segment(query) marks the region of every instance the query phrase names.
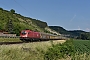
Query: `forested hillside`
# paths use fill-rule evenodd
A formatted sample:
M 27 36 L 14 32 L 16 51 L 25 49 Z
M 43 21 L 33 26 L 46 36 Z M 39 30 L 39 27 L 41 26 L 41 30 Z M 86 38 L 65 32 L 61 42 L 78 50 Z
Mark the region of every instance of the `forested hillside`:
M 24 29 L 30 29 L 35 31 L 44 32 L 49 32 L 45 30 L 45 27 L 48 27 L 47 23 L 39 20 L 28 17 L 23 16 L 14 12 L 16 11 L 13 9 L 12 9 L 9 11 L 5 10 L 2 8 L 0 8 L 0 31 L 6 31 L 10 33 L 17 33 L 15 34 L 19 35 L 20 31 Z
M 50 26 L 48 27 L 54 30 L 67 37 L 80 39 L 85 39 L 83 40 L 87 39 L 85 40 L 90 40 L 90 32 L 86 32 L 81 30 L 75 30 L 69 31 L 63 28 L 64 27 L 56 26 Z

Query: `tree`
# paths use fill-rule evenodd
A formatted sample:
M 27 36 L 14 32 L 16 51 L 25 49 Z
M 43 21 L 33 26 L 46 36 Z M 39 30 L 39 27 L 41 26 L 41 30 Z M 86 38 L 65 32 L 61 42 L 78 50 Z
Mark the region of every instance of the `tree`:
M 88 36 L 87 37 L 87 33 L 82 33 L 81 35 L 81 39 L 87 40 Z
M 16 12 L 14 11 L 16 10 L 12 9 L 9 11 L 13 14 Z
M 7 29 L 7 31 L 10 33 L 14 33 L 13 29 L 14 27 L 12 21 L 13 20 L 8 20 L 7 25 L 6 23 Z
M 0 8 L 0 10 L 3 10 L 3 8 Z

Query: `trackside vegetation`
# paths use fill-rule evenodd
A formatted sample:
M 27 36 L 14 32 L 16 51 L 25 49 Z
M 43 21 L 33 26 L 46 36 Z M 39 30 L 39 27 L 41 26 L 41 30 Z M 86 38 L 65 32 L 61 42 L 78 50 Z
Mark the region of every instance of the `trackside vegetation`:
M 65 58 L 69 58 L 69 60 L 90 60 L 90 40 L 67 40 L 66 42 L 62 44 L 58 44 L 54 45 L 52 43 L 52 47 L 48 48 L 48 50 L 44 56 L 44 59 L 47 60 L 57 60 Z
M 16 44 L 12 45 L 0 45 L 0 60 L 90 60 L 90 40 L 71 40 L 73 39 L 69 40 L 65 41 L 66 40 L 62 41 L 60 40 L 56 42 L 57 41 L 52 41 L 38 42 L 32 42 L 28 43 L 18 44 L 14 45 Z M 65 43 L 60 43 L 63 42 Z
M 33 42 L 20 44 L 6 45 L 0 45 L 0 60 L 44 60 L 44 55 L 47 50 L 51 45 L 52 47 L 51 42 L 52 41 L 46 41 L 44 42 Z M 58 41 L 53 41 L 53 44 L 62 43 L 66 41 L 64 40 L 60 41 L 62 40 Z
M 67 58 L 71 56 L 74 56 L 75 54 L 75 50 L 74 46 L 72 42 L 72 40 L 67 40 L 65 43 L 61 44 L 55 44 L 57 45 L 52 44 L 52 47 L 49 48 L 44 57 L 45 59 L 46 60 L 57 60 L 63 58 Z

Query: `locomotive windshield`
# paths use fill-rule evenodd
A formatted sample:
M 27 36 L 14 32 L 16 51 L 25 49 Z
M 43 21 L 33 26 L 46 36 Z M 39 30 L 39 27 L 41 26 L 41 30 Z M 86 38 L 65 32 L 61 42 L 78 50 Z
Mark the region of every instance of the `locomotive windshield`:
M 21 34 L 24 35 L 27 33 L 24 31 L 22 31 Z

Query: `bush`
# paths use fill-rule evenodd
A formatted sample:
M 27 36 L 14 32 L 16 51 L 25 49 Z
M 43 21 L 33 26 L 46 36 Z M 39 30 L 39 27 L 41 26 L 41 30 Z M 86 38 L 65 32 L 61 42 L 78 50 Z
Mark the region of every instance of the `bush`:
M 44 56 L 44 59 L 47 60 L 56 60 L 62 58 L 64 58 L 68 56 L 74 56 L 75 55 L 75 51 L 73 50 L 75 50 L 73 44 L 71 40 L 67 40 L 66 42 L 62 44 L 58 44 L 54 45 L 50 48 L 48 50 Z

